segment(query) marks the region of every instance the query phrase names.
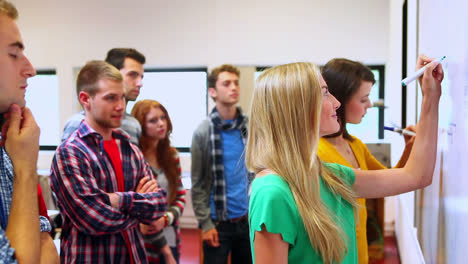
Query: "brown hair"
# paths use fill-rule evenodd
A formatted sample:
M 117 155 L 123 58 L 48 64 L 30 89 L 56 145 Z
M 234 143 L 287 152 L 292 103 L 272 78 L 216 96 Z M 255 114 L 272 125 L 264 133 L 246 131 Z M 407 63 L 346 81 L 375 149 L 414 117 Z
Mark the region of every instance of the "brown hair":
M 18 12 L 16 8 L 13 4 L 8 1 L 2 0 L 0 0 L 0 15 L 3 14 L 10 18 L 14 20 L 18 18 Z
M 156 108 L 161 109 L 166 116 L 167 124 L 167 132 L 165 138 L 159 141 L 155 150 L 158 164 L 161 166 L 165 174 L 169 184 L 170 196 L 168 200 L 169 205 L 175 200 L 177 192 L 179 177 L 179 171 L 178 160 L 175 159 L 176 149 L 170 146 L 170 141 L 169 137 L 172 132 L 172 123 L 165 106 L 154 100 L 141 100 L 136 103 L 133 108 L 131 113 L 139 122 L 143 130 L 139 143 L 142 150 L 146 150 L 148 147 L 149 140 L 145 132 L 145 128 L 146 116 L 151 109 Z
M 105 79 L 118 81 L 122 82 L 123 78 L 119 70 L 107 62 L 103 61 L 94 60 L 87 63 L 80 71 L 78 75 L 76 84 L 77 86 L 77 96 L 82 91 L 87 92 L 90 96 L 94 96 L 97 92 L 99 88 L 97 84 L 100 80 Z
M 347 131 L 346 126 L 346 104 L 350 99 L 358 90 L 362 81 L 367 81 L 375 83 L 375 78 L 370 68 L 359 62 L 350 60 L 343 58 L 336 58 L 329 61 L 322 69 L 322 75 L 326 83 L 331 94 L 341 103 L 341 107 L 336 111 L 339 118 L 340 130 L 335 134 L 324 136 L 327 137 L 335 137 L 342 134 L 344 138 L 352 141 L 354 140 Z
M 238 68 L 232 65 L 228 64 L 224 64 L 214 69 L 213 69 L 208 76 L 208 88 L 216 88 L 216 84 L 219 74 L 223 72 L 229 72 L 234 74 L 240 77 L 240 72 Z

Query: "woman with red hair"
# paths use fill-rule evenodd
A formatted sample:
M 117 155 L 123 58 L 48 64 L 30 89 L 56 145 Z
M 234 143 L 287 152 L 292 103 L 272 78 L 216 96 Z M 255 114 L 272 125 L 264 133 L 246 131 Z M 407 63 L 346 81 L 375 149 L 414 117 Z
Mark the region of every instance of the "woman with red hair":
M 144 238 L 149 262 L 152 263 L 179 263 L 180 249 L 180 231 L 178 220 L 184 209 L 186 192 L 181 181 L 181 171 L 180 162 L 177 150 L 171 146 L 169 137 L 172 131 L 172 124 L 167 111 L 163 105 L 156 101 L 152 100 L 142 100 L 135 104 L 132 111 L 132 115 L 140 122 L 142 129 L 142 134 L 139 142 L 140 147 L 154 174 L 157 180 L 159 185 L 167 191 L 168 208 L 165 215 L 150 225 L 140 224 L 140 228 Z

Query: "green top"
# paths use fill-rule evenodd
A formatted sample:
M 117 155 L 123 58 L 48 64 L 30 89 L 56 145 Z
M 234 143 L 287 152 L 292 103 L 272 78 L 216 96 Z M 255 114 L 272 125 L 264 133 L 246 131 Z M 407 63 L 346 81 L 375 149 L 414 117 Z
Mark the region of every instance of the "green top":
M 249 218 L 251 249 L 253 257 L 255 259 L 254 245 L 255 231 L 261 231 L 262 225 L 265 225 L 266 230 L 271 233 L 281 234 L 284 241 L 289 243 L 288 263 L 323 263 L 321 256 L 313 249 L 303 223 L 292 193 L 287 183 L 278 175 L 270 174 L 253 180 L 249 208 Z M 323 203 L 329 208 L 330 212 L 334 212 L 338 223 L 347 236 L 347 251 L 342 263 L 358 263 L 357 253 L 354 211 L 353 207 L 345 200 L 340 196 L 335 196 L 328 187 L 324 185 L 322 178 L 320 178 L 320 192 Z M 350 168 L 337 164 L 333 164 L 323 163 L 334 173 L 340 176 L 350 185 L 354 184 L 355 176 L 354 172 Z

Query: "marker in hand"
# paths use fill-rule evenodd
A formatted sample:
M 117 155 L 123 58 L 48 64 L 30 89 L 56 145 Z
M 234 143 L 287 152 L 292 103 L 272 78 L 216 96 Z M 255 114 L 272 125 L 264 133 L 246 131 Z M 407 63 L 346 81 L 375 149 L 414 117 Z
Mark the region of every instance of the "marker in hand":
M 415 132 L 404 129 L 402 129 L 391 127 L 384 126 L 384 129 L 387 130 L 399 133 L 403 135 L 414 136 L 416 136 L 416 133 Z
M 417 71 L 411 75 L 402 80 L 402 84 L 403 86 L 407 86 L 407 85 L 421 76 L 424 72 L 428 64 L 425 65 L 425 66 L 421 68 Z M 440 62 L 446 58 L 446 56 L 444 56 L 436 60 L 433 60 L 439 64 L 442 63 Z

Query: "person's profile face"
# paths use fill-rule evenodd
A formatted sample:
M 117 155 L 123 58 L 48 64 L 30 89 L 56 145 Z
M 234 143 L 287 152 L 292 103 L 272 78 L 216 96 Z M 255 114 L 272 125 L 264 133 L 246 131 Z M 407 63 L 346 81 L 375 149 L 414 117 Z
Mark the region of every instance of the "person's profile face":
M 143 65 L 137 61 L 131 58 L 125 58 L 124 61 L 123 66 L 120 70 L 123 77 L 124 83 L 124 87 L 127 101 L 135 101 L 139 94 L 140 90 L 143 85 L 143 81 L 144 73 Z
M 37 73 L 24 53 L 24 45 L 17 25 L 15 21 L 5 15 L 0 14 L 0 113 L 7 112 L 11 104 L 17 104 L 21 107 L 24 107 L 26 102 L 24 98 L 27 86 L 27 79 L 35 75 Z
M 328 90 L 328 86 L 320 74 L 320 85 L 322 96 L 321 107 L 320 126 L 319 130 L 320 136 L 324 136 L 338 132 L 340 128 L 340 124 L 338 122 L 338 117 L 336 111 L 340 106 L 339 102 Z
M 368 108 L 372 107 L 372 104 L 369 98 L 370 93 L 373 85 L 371 81 L 361 81 L 360 87 L 357 90 L 349 99 L 346 103 L 346 123 L 359 124 L 362 120 L 366 113 Z

